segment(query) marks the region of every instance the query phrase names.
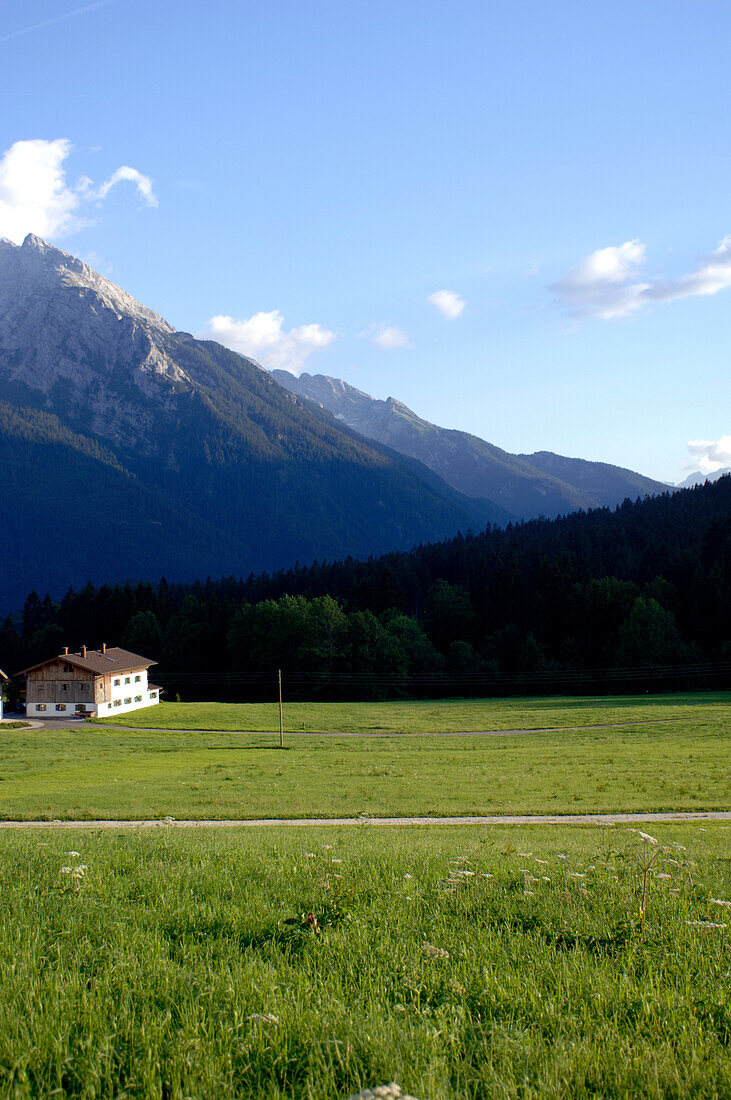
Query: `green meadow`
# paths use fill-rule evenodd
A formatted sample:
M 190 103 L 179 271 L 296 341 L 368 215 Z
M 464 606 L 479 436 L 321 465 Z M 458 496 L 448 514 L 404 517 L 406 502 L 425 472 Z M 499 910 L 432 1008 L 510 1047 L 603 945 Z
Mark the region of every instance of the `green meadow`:
M 489 730 L 556 728 L 631 722 L 684 721 L 690 718 L 713 717 L 723 709 L 727 715 L 731 712 L 731 693 L 700 693 L 612 697 L 568 697 L 485 699 L 446 699 L 430 701 L 411 701 L 352 703 L 284 702 L 284 726 L 287 731 L 312 733 L 407 734 L 470 732 Z M 100 724 L 145 729 L 165 729 L 275 732 L 279 730 L 279 714 L 276 704 L 190 703 L 162 702 L 156 706 L 112 719 L 99 719 Z
M 727 809 L 731 806 L 731 708 L 719 707 L 707 718 L 700 709 L 681 720 L 639 723 L 620 727 L 484 736 L 290 736 L 281 751 L 278 735 L 262 734 L 126 731 L 87 726 L 76 730 L 3 730 L 0 754 L 0 817 L 8 819 L 101 818 L 241 818 L 364 815 L 374 816 Z
M 199 1100 L 224 1096 L 301 1100 L 341 1100 L 392 1080 L 420 1100 L 605 1097 L 719 1098 L 731 1095 L 731 1022 L 729 932 L 731 921 L 730 827 L 724 823 L 654 823 L 647 832 L 621 827 L 482 826 L 393 828 L 364 821 L 356 825 L 253 829 L 118 829 L 0 831 L 0 1010 L 0 1098 L 51 1097 Z M 173 703 L 131 717 L 157 727 L 125 729 L 90 724 L 71 730 L 3 729 L 0 753 L 0 817 L 28 819 L 321 817 L 729 809 L 731 710 L 728 696 L 673 696 L 649 699 L 452 701 L 419 704 L 301 705 L 307 736 L 289 731 L 279 749 L 277 710 Z M 480 728 L 529 731 L 481 736 Z
M 245 830 L 37 831 L 0 834 L 3 903 L 0 909 L 0 1096 L 219 1100 L 222 1096 L 278 1100 L 339 1100 L 392 1080 L 420 1100 L 614 1097 L 719 1098 L 731 1095 L 729 952 L 731 880 L 727 825 L 654 824 L 651 840 L 628 828 L 537 827 L 332 827 Z

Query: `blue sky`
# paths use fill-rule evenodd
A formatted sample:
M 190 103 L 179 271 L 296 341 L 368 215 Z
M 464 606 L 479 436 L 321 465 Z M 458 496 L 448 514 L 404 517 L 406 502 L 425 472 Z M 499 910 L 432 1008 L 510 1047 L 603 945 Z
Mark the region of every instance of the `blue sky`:
M 267 364 L 334 374 L 378 397 L 396 396 L 429 420 L 475 433 L 511 451 L 548 450 L 625 465 L 665 480 L 680 480 L 689 469 L 731 464 L 729 325 L 731 302 L 731 143 L 728 81 L 731 5 L 724 0 L 525 0 L 440 3 L 274 0 L 266 4 L 159 0 L 4 0 L 0 7 L 0 232 L 15 239 L 30 230 L 83 257 L 184 331 L 212 334 Z

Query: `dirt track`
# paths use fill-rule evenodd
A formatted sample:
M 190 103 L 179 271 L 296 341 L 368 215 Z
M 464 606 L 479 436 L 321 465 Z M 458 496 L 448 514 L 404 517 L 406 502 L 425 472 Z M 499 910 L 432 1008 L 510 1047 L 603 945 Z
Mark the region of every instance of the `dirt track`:
M 492 737 L 545 733 L 578 732 L 589 730 L 616 729 L 663 723 L 684 721 L 683 716 L 666 718 L 636 719 L 622 722 L 600 723 L 587 725 L 498 729 L 465 731 L 441 730 L 399 732 L 391 730 L 353 730 L 347 731 L 285 730 L 285 738 L 310 738 L 315 737 L 350 738 L 395 737 L 399 738 L 428 736 L 453 737 L 487 736 Z M 27 719 L 23 716 L 8 716 L 15 720 L 27 722 L 29 727 L 51 730 L 80 729 L 98 729 L 151 734 L 202 734 L 277 736 L 276 731 L 230 729 L 142 727 L 119 725 L 108 725 L 99 719 L 90 724 L 85 719 L 61 718 Z
M 127 829 L 160 827 L 177 828 L 214 828 L 288 826 L 340 826 L 371 825 L 404 826 L 445 825 L 589 825 L 593 824 L 606 825 L 654 822 L 722 821 L 731 820 L 731 811 L 693 811 L 689 812 L 659 812 L 604 814 L 471 816 L 433 817 L 375 817 L 271 819 L 178 820 L 171 818 L 140 820 L 22 821 L 0 821 L 0 829 Z

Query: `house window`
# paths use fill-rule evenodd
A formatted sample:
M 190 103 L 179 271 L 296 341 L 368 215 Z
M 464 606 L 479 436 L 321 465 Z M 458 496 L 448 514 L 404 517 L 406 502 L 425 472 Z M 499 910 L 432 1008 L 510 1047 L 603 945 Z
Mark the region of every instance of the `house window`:
M 79 713 L 86 713 L 86 708 L 85 704 L 77 704 L 76 707 L 76 712 Z
M 138 695 L 134 697 L 135 702 L 138 702 L 142 701 L 142 696 L 140 695 Z
M 141 677 L 140 675 L 136 675 L 135 678 L 135 683 L 141 682 Z
M 113 682 L 113 686 L 117 687 L 122 685 L 121 684 L 121 679 L 115 679 Z
M 66 709 L 66 704 L 60 703 L 61 704 L 56 704 L 56 708 L 55 706 L 56 711 L 65 711 Z
M 121 699 L 120 701 L 119 699 L 114 701 L 114 706 L 116 707 L 121 706 Z
M 36 709 L 39 712 L 45 712 L 47 709 L 46 704 L 37 704 Z
M 66 692 L 68 689 L 68 685 L 67 683 L 63 683 L 61 686 L 63 692 Z
M 125 706 L 131 704 L 132 700 L 131 696 L 124 699 Z
M 152 699 L 157 698 L 157 692 L 155 691 L 151 692 L 150 693 L 150 698 Z
M 126 676 L 124 680 L 125 684 L 129 684 L 131 682 L 131 678 Z

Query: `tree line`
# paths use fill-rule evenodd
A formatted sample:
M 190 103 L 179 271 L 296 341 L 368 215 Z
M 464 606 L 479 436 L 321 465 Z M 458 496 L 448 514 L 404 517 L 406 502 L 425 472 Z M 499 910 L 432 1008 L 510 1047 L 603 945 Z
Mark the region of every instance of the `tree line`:
M 171 698 L 255 699 L 272 697 L 277 669 L 283 669 L 286 693 L 297 698 L 384 698 L 570 691 L 585 692 L 728 686 L 731 666 L 731 477 L 711 485 L 548 521 L 537 520 L 455 538 L 364 561 L 321 562 L 276 573 L 183 584 L 116 584 L 70 589 L 59 602 L 32 592 L 18 615 L 9 615 L 0 626 L 0 666 L 11 672 L 70 647 L 117 644 L 159 661 L 154 674 Z

